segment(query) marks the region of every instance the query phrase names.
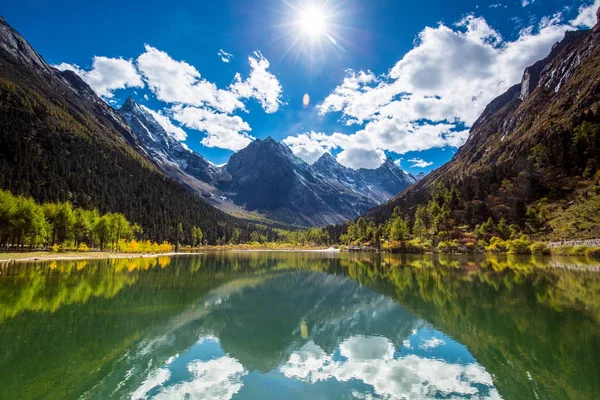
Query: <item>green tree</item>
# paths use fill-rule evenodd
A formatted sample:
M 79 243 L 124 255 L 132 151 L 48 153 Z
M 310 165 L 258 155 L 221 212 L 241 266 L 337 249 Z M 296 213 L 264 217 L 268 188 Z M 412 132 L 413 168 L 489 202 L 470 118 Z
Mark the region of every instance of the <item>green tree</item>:
M 408 224 L 406 220 L 398 215 L 393 221 L 391 225 L 390 232 L 391 239 L 398 241 L 403 242 L 410 239 Z
M 427 236 L 428 232 L 429 219 L 429 215 L 427 207 L 420 205 L 417 209 L 415 213 L 415 219 L 413 227 L 413 232 L 416 236 L 420 238 L 424 238 Z
M 192 244 L 194 247 L 202 244 L 203 237 L 203 233 L 200 227 L 195 226 L 192 230 Z

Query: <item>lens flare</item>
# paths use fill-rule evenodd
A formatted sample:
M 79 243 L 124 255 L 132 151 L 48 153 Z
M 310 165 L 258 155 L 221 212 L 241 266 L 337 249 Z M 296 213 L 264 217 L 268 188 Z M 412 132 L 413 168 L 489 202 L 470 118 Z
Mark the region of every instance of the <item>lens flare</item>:
M 309 94 L 305 93 L 302 99 L 303 106 L 306 107 L 308 106 L 310 102 L 310 98 Z

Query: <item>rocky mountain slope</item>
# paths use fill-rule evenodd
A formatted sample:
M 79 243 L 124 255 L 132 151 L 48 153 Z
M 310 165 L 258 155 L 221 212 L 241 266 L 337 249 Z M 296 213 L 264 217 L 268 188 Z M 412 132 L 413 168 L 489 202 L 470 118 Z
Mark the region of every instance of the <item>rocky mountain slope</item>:
M 340 223 L 351 219 L 391 198 L 416 181 L 413 176 L 402 171 L 389 159 L 377 169 L 365 169 L 355 170 L 342 166 L 328 152 L 311 166 L 295 156 L 287 146 L 270 138 L 255 141 L 245 148 L 234 154 L 225 166 L 216 167 L 206 161 L 198 154 L 189 150 L 168 134 L 145 108 L 129 98 L 119 111 L 130 127 L 145 152 L 149 154 L 162 171 L 199 193 L 211 204 L 234 215 L 256 216 L 257 213 L 270 219 L 286 223 L 307 226 L 318 226 Z
M 229 238 L 236 227 L 240 227 L 242 238 L 248 238 L 247 225 L 212 207 L 184 186 L 174 181 L 159 170 L 152 148 L 143 145 L 144 138 L 133 132 L 125 119 L 96 95 L 90 87 L 74 73 L 69 71 L 61 72 L 47 64 L 19 34 L 0 17 L 0 187 L 17 193 L 31 196 L 41 202 L 70 200 L 74 205 L 88 208 L 96 207 L 102 212 L 116 211 L 124 213 L 129 220 L 138 223 L 144 228 L 146 237 L 158 241 L 174 239 L 175 226 L 181 221 L 184 231 L 181 237 L 189 237 L 193 226 L 201 226 L 207 240 L 213 242 L 222 237 Z M 209 171 L 201 161 L 188 156 L 188 171 Z M 184 157 L 182 150 L 173 148 L 171 155 L 179 159 Z M 150 122 L 141 119 L 135 122 L 139 127 Z
M 497 220 L 504 218 L 509 222 L 554 236 L 595 236 L 600 226 L 600 200 L 599 193 L 600 177 L 597 173 L 600 164 L 600 22 L 591 30 L 567 32 L 563 40 L 557 43 L 547 57 L 526 69 L 522 81 L 490 103 L 472 127 L 467 141 L 450 162 L 430 174 L 389 202 L 371 211 L 368 216 L 380 222 L 388 218 L 396 207 L 411 215 L 419 204 L 424 204 L 433 197 L 436 185 L 456 186 L 460 198 L 451 212 L 456 224 L 474 225 L 492 217 Z M 569 221 L 559 218 L 569 214 Z M 531 224 L 539 225 L 534 229 Z
M 287 146 L 270 138 L 256 140 L 244 149 L 232 155 L 225 169 L 228 175 L 216 184 L 232 198 L 234 202 L 248 210 L 255 210 L 274 219 L 294 224 L 316 226 L 340 223 L 353 218 L 403 190 L 415 181 L 413 177 L 404 173 L 390 160 L 377 169 L 355 171 L 342 166 L 329 155 L 324 156 L 312 166 L 295 156 Z

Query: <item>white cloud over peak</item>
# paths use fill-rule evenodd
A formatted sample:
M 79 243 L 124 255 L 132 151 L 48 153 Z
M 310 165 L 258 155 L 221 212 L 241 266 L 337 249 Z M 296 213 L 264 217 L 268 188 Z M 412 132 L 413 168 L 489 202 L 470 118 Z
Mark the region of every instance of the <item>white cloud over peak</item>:
M 382 165 L 382 163 L 386 160 L 386 156 L 383 150 L 375 148 L 346 147 L 337 156 L 337 161 L 341 164 L 351 168 L 357 169 L 361 168 L 374 169 Z
M 204 132 L 206 136 L 200 142 L 207 147 L 216 147 L 236 151 L 248 145 L 254 138 L 247 133 L 252 129 L 240 116 L 232 114 L 237 111 L 247 111 L 243 99 L 256 99 L 267 113 L 275 113 L 281 105 L 282 88 L 275 75 L 268 71 L 271 63 L 258 51 L 248 58 L 250 69 L 249 77 L 243 79 L 240 73 L 235 75 L 233 82 L 227 89 L 219 89 L 217 85 L 201 77 L 200 72 L 193 66 L 183 61 L 174 60 L 165 52 L 146 45 L 146 51 L 137 58 L 137 66 L 150 88 L 159 100 L 172 104 L 169 112 L 175 120 L 181 123 L 186 127 Z M 225 58 L 232 55 L 221 50 L 218 54 Z
M 144 85 L 141 77 L 135 68 L 131 60 L 127 60 L 122 58 L 111 58 L 100 56 L 94 56 L 92 63 L 92 70 L 87 70 L 81 69 L 78 65 L 74 64 L 63 63 L 53 66 L 62 71 L 69 70 L 74 72 L 82 78 L 98 95 L 108 99 L 113 98 L 113 91 L 130 87 L 143 87 Z
M 323 152 L 332 146 L 342 148 L 337 160 L 352 168 L 373 166 L 379 152 L 388 151 L 400 154 L 448 146 L 459 147 L 468 139 L 468 129 L 492 100 L 520 81 L 525 68 L 548 54 L 553 44 L 563 38 L 565 31 L 576 28 L 562 21 L 562 14 L 557 13 L 540 21 L 537 25 L 523 29 L 516 40 L 507 41 L 481 17 L 470 15 L 451 26 L 441 24 L 436 27 L 427 27 L 420 32 L 414 47 L 392 66 L 387 73 L 377 76 L 369 71 L 347 70 L 345 78 L 318 107 L 320 114 L 338 113 L 345 125 L 360 125 L 352 134 L 333 133 L 328 137 L 320 136 L 315 143 L 310 143 L 310 151 L 303 151 L 301 142 L 296 142 L 295 154 L 317 154 L 317 144 L 322 144 Z M 591 20 L 590 8 L 583 7 L 572 24 L 589 25 Z M 352 154 L 363 159 L 343 155 Z
M 171 108 L 172 118 L 189 128 L 205 132 L 206 136 L 200 142 L 207 147 L 216 147 L 228 149 L 235 151 L 239 150 L 247 146 L 254 138 L 247 133 L 252 129 L 241 117 L 217 112 L 208 108 L 201 108 L 188 106 L 176 105 Z
M 251 70 L 248 78 L 243 79 L 239 73 L 235 75 L 234 82 L 230 87 L 232 92 L 240 98 L 244 98 L 248 99 L 252 98 L 256 99 L 267 113 L 273 113 L 277 111 L 282 103 L 281 98 L 282 88 L 277 78 L 267 70 L 271 64 L 260 52 L 256 51 L 248 59 Z
M 413 165 L 408 166 L 411 168 L 425 168 L 429 166 L 433 165 L 433 162 L 426 161 L 421 158 L 415 157 L 417 158 L 412 158 L 407 161 Z
M 181 128 L 173 124 L 170 118 L 162 112 L 158 112 L 154 111 L 143 105 L 141 107 L 151 114 L 154 119 L 162 126 L 162 128 L 174 138 L 179 141 L 185 141 L 187 138 L 187 133 Z
M 222 49 L 220 49 L 217 54 L 220 58 L 222 62 L 227 63 L 229 63 L 233 56 L 232 54 L 227 52 Z
M 573 25 L 590 28 L 594 26 L 597 22 L 596 13 L 600 5 L 600 0 L 595 0 L 593 4 L 583 5 L 578 9 L 579 13 L 577 17 L 569 22 Z
M 146 45 L 145 52 L 138 57 L 137 66 L 147 83 L 158 99 L 168 103 L 178 103 L 195 106 L 210 106 L 222 112 L 231 113 L 238 109 L 245 109 L 243 103 L 239 101 L 236 95 L 229 91 L 220 89 L 213 83 L 201 78 L 200 72 L 193 66 L 185 62 L 172 59 L 167 53 L 150 46 Z
M 324 133 L 311 131 L 311 132 L 302 133 L 296 136 L 290 136 L 282 141 L 289 146 L 293 153 L 311 165 L 320 158 L 324 153 L 329 152 L 332 148 L 336 147 L 329 137 Z

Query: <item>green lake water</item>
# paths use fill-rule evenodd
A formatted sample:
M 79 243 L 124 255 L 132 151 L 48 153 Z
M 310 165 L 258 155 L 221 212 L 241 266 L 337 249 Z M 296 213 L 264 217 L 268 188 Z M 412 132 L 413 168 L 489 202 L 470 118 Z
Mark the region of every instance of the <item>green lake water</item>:
M 0 399 L 470 399 L 598 399 L 600 395 L 600 273 L 585 260 L 550 258 L 477 257 L 444 257 L 284 252 L 258 252 L 254 253 L 224 253 L 125 260 L 60 261 L 0 265 Z

